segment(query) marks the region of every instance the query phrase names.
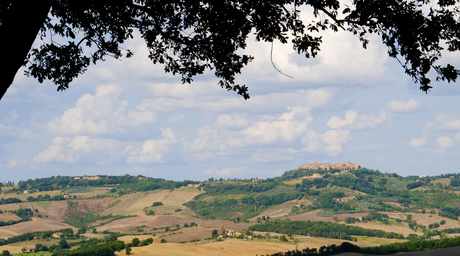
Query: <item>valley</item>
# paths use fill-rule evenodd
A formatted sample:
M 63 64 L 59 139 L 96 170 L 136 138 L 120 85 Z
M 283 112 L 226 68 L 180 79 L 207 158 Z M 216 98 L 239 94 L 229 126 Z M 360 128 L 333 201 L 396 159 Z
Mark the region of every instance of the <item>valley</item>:
M 129 176 L 54 177 L 22 181 L 16 184 L 6 183 L 1 184 L 0 207 L 0 252 L 4 250 L 15 253 L 40 251 L 37 243 L 55 249 L 40 252 L 58 255 L 71 252 L 60 244 L 64 239 L 72 249 L 85 248 L 88 240 L 100 244 L 115 238 L 129 246 L 134 238 L 141 240 L 152 239 L 141 246 L 130 246 L 131 252 L 138 255 L 269 255 L 281 252 L 341 244 L 347 242 L 363 248 L 412 241 L 421 241 L 429 239 L 447 239 L 460 234 L 459 209 L 460 203 L 459 174 L 446 174 L 433 177 L 402 176 L 365 169 L 313 169 L 309 168 L 292 169 L 279 177 L 263 179 L 219 179 L 211 178 L 205 181 L 170 181 L 139 176 Z M 58 234 L 60 230 L 68 230 L 68 235 L 55 238 L 51 237 L 45 238 L 38 232 L 51 231 Z M 30 233 L 35 233 L 30 239 L 14 242 L 17 237 L 25 236 Z M 124 249 L 115 255 L 127 255 Z M 27 216 L 19 215 L 27 211 Z

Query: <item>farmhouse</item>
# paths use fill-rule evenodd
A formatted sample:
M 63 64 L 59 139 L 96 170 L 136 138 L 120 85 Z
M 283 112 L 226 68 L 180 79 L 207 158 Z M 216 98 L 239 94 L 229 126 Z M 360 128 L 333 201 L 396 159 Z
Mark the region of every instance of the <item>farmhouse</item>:
M 52 236 L 53 238 L 57 238 L 58 239 L 64 236 L 64 233 L 60 232 L 55 232 L 57 233 L 53 233 Z

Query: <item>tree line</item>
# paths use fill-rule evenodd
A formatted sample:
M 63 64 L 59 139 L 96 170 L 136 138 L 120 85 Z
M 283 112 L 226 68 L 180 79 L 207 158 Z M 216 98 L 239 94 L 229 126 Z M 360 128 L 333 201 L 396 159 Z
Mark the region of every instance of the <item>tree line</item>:
M 309 235 L 314 236 L 349 240 L 353 240 L 351 236 L 361 236 L 380 237 L 389 238 L 404 239 L 404 235 L 392 232 L 386 232 L 381 230 L 367 229 L 354 226 L 350 226 L 343 224 L 339 224 L 328 222 L 295 221 L 287 220 L 276 220 L 274 221 L 267 221 L 261 224 L 256 224 L 249 227 L 249 230 L 253 231 L 272 232 L 286 234 Z

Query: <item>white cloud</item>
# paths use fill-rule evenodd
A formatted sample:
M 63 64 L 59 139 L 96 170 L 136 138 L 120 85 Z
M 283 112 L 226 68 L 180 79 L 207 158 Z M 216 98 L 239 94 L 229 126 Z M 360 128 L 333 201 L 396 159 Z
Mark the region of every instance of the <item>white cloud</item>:
M 243 172 L 247 172 L 248 170 L 248 168 L 246 167 L 240 167 L 236 168 L 228 167 L 215 172 L 216 175 L 227 177 L 236 177 L 242 173 Z
M 333 157 L 335 157 L 339 155 L 343 152 L 343 146 L 349 139 L 351 133 L 347 130 L 331 130 L 329 131 L 328 131 L 322 135 L 324 141 L 326 145 L 326 150 L 327 154 Z
M 453 143 L 453 139 L 449 137 L 443 136 L 439 137 L 438 136 L 437 142 L 438 146 L 443 150 L 452 148 L 454 144 Z
M 147 123 L 151 123 L 155 121 L 155 114 L 148 110 L 145 103 L 140 104 L 133 111 L 127 111 L 128 101 L 122 101 L 117 98 L 122 90 L 119 86 L 111 84 L 97 87 L 95 95 L 87 94 L 83 95 L 77 102 L 75 108 L 67 109 L 64 113 L 61 118 L 57 118 L 47 124 L 50 129 L 61 134 L 105 134 L 116 133 L 123 131 L 123 127 L 133 127 Z
M 382 163 L 389 162 L 391 161 L 387 159 L 380 156 L 379 155 L 376 159 L 376 161 Z
M 446 114 L 437 114 L 436 116 L 435 114 L 436 123 L 435 123 L 429 127 L 436 125 L 437 128 L 441 130 L 460 130 L 460 117 L 452 115 Z
M 295 159 L 298 151 L 291 148 L 279 148 L 273 149 L 261 148 L 263 149 L 259 149 L 251 155 L 251 159 L 253 162 L 262 163 L 278 162 L 287 161 L 291 161 Z
M 423 110 L 423 107 L 414 99 L 412 99 L 408 101 L 407 102 L 394 100 L 387 104 L 384 108 L 386 111 L 398 113 L 402 113 L 417 112 Z
M 204 127 L 201 127 L 197 129 L 197 133 L 198 137 L 192 142 L 191 143 L 185 142 L 183 144 L 186 149 L 192 152 L 197 151 L 214 151 L 219 148 L 220 144 L 220 142 L 218 138 L 218 132 L 216 129 L 212 129 L 208 126 Z
M 459 132 L 454 136 L 456 137 L 454 137 L 456 141 L 460 141 L 460 132 Z
M 105 139 L 91 138 L 88 136 L 76 135 L 72 138 L 64 137 L 55 137 L 51 143 L 53 144 L 33 158 L 34 163 L 42 164 L 54 162 L 67 163 L 75 163 L 84 155 L 90 155 L 97 151 L 107 153 L 113 157 L 117 155 L 116 151 L 122 147 L 123 143 L 112 139 Z M 99 155 L 101 158 L 106 156 Z
M 200 172 L 202 173 L 200 174 L 211 176 L 218 176 L 215 178 L 224 177 L 228 177 L 232 178 L 235 177 L 239 177 L 242 173 L 246 173 L 250 170 L 249 169 L 248 167 L 229 167 L 221 169 L 214 167 L 215 168 L 210 168 Z
M 302 139 L 301 141 L 305 146 L 304 151 L 309 152 L 318 152 L 324 148 L 324 141 L 321 135 L 322 134 L 320 134 L 313 130 L 309 130 Z
M 127 163 L 132 164 L 149 164 L 154 163 L 163 162 L 163 156 L 170 148 L 171 144 L 175 143 L 176 139 L 172 129 L 168 128 L 162 130 L 163 139 L 149 140 L 144 141 L 141 147 L 126 147 L 125 150 L 129 155 L 127 159 Z
M 423 138 L 413 138 L 410 143 L 410 146 L 417 149 L 418 148 L 419 148 L 428 144 L 428 142 L 426 137 L 421 137 Z
M 460 130 L 460 120 L 451 120 L 453 121 L 449 121 L 445 123 L 444 122 L 443 128 L 447 130 Z
M 239 128 L 247 126 L 249 123 L 248 119 L 247 119 L 246 115 L 235 113 L 233 114 L 223 115 L 219 115 L 217 119 L 217 126 L 220 128 L 228 128 L 226 129 L 233 128 Z
M 20 127 L 7 126 L 0 124 L 0 134 L 9 134 L 10 136 L 17 137 L 21 139 L 25 139 L 29 140 L 30 139 L 34 139 L 36 136 L 34 132 L 29 129 L 25 129 Z
M 292 142 L 307 131 L 307 126 L 313 119 L 308 113 L 308 109 L 299 107 L 290 108 L 290 112 L 287 112 L 278 117 L 277 121 L 260 121 L 245 129 L 241 133 L 243 138 L 231 138 L 227 141 L 229 145 L 235 147 L 241 147 L 247 145 L 270 144 L 275 142 L 288 143 Z
M 363 115 L 359 116 L 356 111 L 348 110 L 345 114 L 344 120 L 337 116 L 333 116 L 326 124 L 331 128 L 340 129 L 340 128 L 356 130 L 370 129 L 375 128 L 384 123 L 387 119 L 387 113 L 383 112 L 378 117 L 373 115 Z
M 52 142 L 52 145 L 50 146 L 44 151 L 40 153 L 35 157 L 33 159 L 34 162 L 39 164 L 44 163 L 48 163 L 54 161 L 59 162 L 70 163 L 75 162 L 77 157 L 74 154 L 70 153 L 64 153 L 64 150 L 66 146 L 65 144 L 69 143 L 70 139 L 65 137 L 55 137 Z

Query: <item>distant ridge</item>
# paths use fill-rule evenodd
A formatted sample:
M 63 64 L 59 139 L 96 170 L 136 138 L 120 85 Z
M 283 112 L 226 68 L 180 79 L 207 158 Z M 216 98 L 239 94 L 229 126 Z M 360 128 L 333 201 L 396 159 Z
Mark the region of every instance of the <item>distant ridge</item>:
M 302 169 L 313 170 L 330 170 L 334 169 L 343 170 L 354 170 L 362 168 L 359 164 L 355 163 L 347 162 L 346 164 L 334 163 L 335 164 L 327 163 L 320 163 L 318 164 L 316 160 L 315 163 L 310 164 L 306 164 L 299 166 L 296 170 Z

